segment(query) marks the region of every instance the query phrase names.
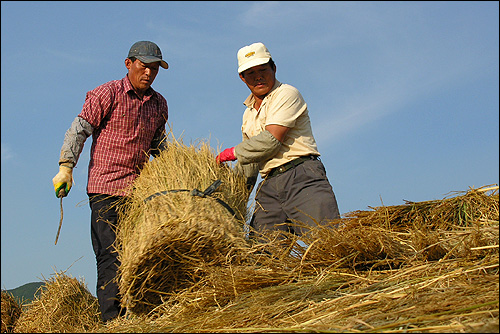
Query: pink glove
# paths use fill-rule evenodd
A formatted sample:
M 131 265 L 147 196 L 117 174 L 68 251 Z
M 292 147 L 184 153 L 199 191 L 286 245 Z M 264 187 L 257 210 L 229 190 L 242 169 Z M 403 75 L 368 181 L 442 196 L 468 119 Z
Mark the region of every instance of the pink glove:
M 216 158 L 216 162 L 219 164 L 226 161 L 233 161 L 237 159 L 235 155 L 235 148 L 233 147 L 223 150 Z

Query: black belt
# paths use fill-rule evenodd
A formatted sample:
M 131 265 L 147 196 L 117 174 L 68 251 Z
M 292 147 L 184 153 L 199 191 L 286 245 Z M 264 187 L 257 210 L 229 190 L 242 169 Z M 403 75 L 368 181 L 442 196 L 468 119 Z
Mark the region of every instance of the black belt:
M 297 158 L 282 165 L 272 169 L 268 174 L 268 177 L 272 177 L 283 173 L 293 168 L 294 168 L 304 162 L 310 160 L 318 160 L 318 156 L 314 155 L 307 155 L 309 156 L 305 156 Z

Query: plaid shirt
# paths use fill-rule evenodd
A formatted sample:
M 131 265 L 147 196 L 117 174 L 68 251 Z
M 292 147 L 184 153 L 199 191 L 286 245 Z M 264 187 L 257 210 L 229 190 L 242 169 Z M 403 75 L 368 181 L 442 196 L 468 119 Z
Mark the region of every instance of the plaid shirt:
M 151 88 L 148 89 L 142 100 L 136 94 L 127 76 L 122 79 L 111 81 L 87 92 L 82 111 L 79 116 L 91 124 L 94 129 L 92 134 L 93 140 L 91 149 L 88 175 L 87 194 L 96 193 L 123 196 L 128 194 L 127 189 L 138 175 L 142 167 L 149 159 L 149 151 L 154 138 L 164 133 L 166 122 L 168 118 L 168 106 L 165 98 Z

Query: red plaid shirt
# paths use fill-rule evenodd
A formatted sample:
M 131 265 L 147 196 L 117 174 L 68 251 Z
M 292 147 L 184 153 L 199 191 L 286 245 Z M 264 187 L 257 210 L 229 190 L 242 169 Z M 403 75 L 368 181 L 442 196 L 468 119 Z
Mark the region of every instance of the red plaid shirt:
M 122 196 L 128 194 L 127 189 L 138 175 L 142 167 L 149 159 L 149 152 L 153 138 L 160 135 L 165 131 L 165 125 L 168 118 L 168 108 L 166 99 L 150 87 L 142 100 L 136 94 L 127 76 L 122 79 L 108 82 L 88 92 L 82 110 L 79 116 L 91 124 L 94 129 L 92 134 L 93 140 L 91 149 L 88 176 L 87 192 Z

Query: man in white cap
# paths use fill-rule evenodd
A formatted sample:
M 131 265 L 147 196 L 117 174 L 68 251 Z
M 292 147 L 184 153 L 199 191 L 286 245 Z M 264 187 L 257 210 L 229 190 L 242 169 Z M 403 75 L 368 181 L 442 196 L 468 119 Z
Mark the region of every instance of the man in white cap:
M 246 109 L 243 116 L 242 131 L 243 141 L 236 146 L 223 150 L 216 158 L 218 163 L 238 160 L 237 166 L 242 168 L 250 188 L 254 187 L 259 171 L 262 179 L 255 196 L 255 209 L 250 226 L 260 233 L 272 230 L 280 230 L 301 235 L 307 231 L 292 224 L 298 222 L 313 226 L 330 222 L 340 217 L 338 206 L 331 184 L 327 178 L 325 168 L 319 158 L 320 154 L 313 135 L 307 106 L 299 91 L 293 86 L 279 82 L 276 78 L 276 66 L 267 48 L 261 42 L 242 47 L 237 53 L 239 77 L 252 92 L 244 102 Z
M 139 41 L 132 45 L 124 62 L 128 72 L 124 78 L 108 82 L 88 92 L 81 112 L 75 119 L 65 134 L 59 161 L 59 173 L 52 179 L 57 198 L 67 196 L 72 186 L 73 177 L 72 172 L 77 163 L 86 139 L 92 135 L 92 143 L 88 173 L 87 193 L 91 210 L 91 239 L 97 263 L 97 294 L 102 320 L 106 322 L 124 313 L 120 305 L 119 290 L 115 279 L 119 264 L 116 252 L 113 247 L 116 238 L 115 231 L 117 223 L 117 205 L 129 191 L 129 187 L 149 158 L 145 153 L 156 155 L 165 147 L 165 125 L 168 118 L 168 108 L 166 99 L 151 87 L 159 71 L 160 66 L 167 70 L 168 65 L 162 58 L 161 50 L 155 43 L 148 41 Z

